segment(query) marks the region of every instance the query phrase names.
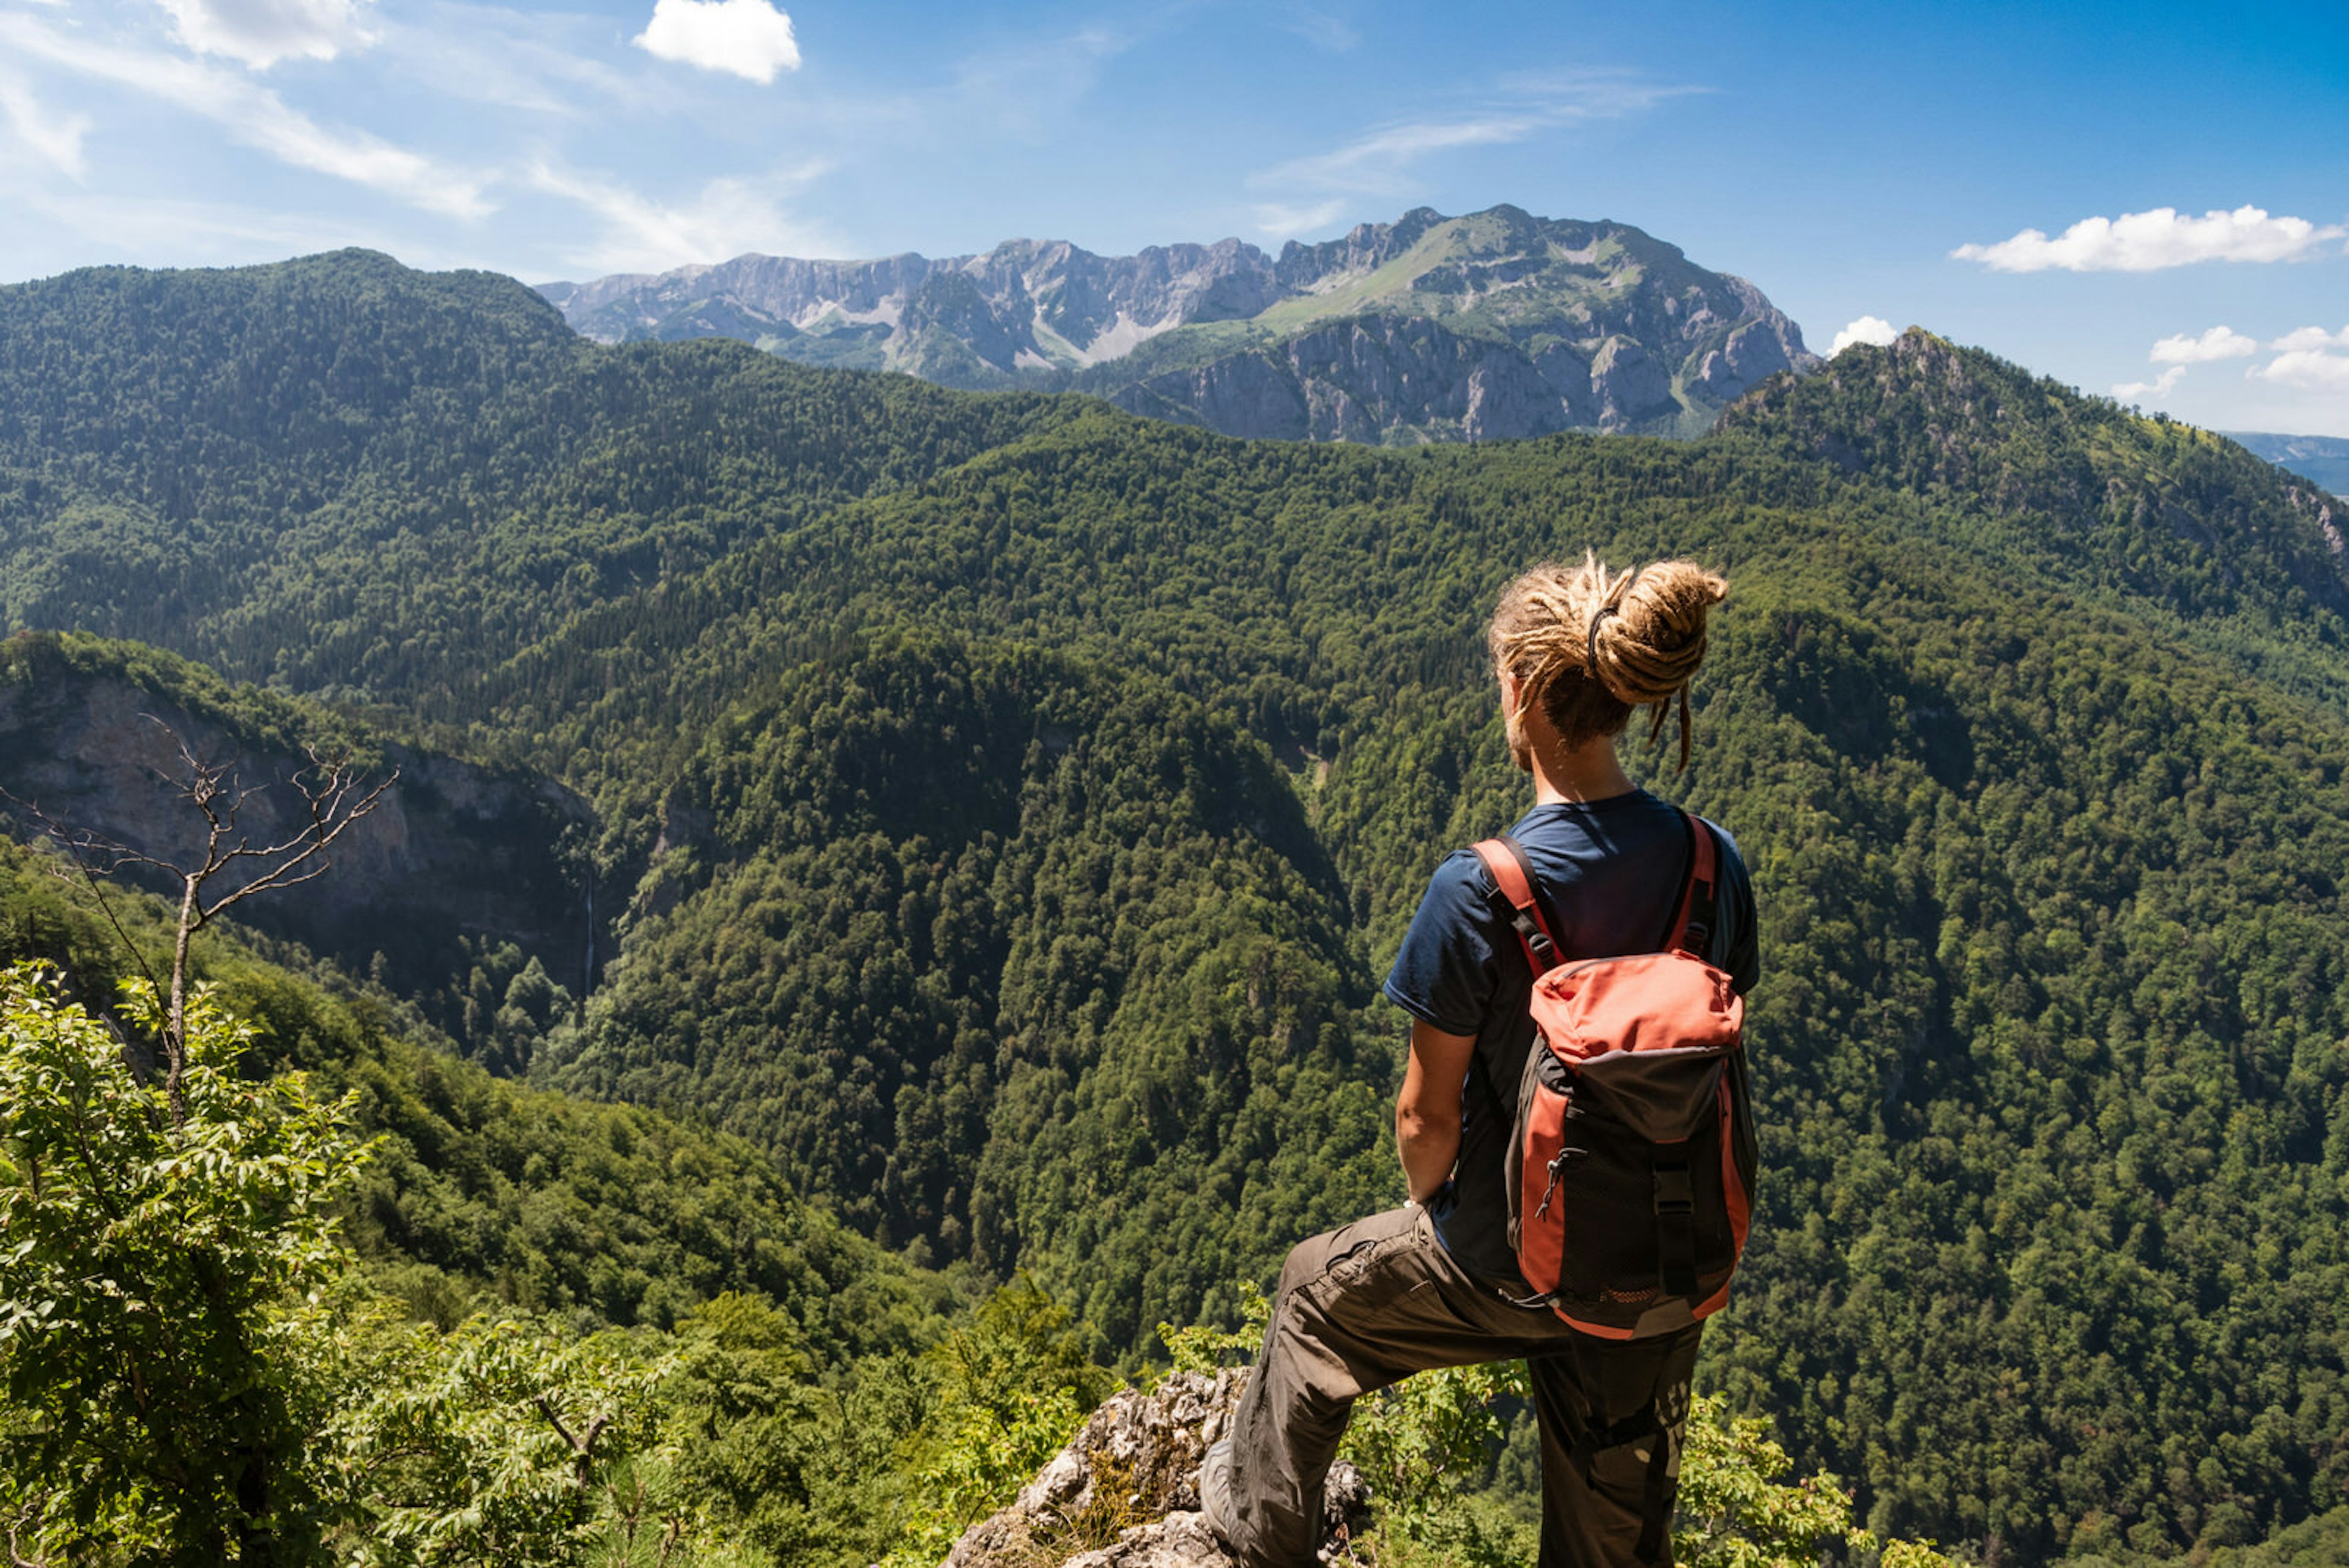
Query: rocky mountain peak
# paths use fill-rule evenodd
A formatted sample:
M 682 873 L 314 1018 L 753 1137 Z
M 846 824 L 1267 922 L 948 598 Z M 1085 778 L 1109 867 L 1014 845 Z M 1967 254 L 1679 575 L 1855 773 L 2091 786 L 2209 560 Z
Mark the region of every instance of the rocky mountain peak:
M 1320 243 L 1288 242 L 1276 257 L 1238 238 L 1150 246 L 1130 256 L 1101 256 L 1064 240 L 1014 239 L 978 255 L 827 262 L 750 255 L 661 275 L 543 286 L 577 330 L 604 341 L 731 336 L 805 364 L 906 371 L 949 386 L 1087 390 L 1133 411 L 1240 435 L 1409 443 L 1537 435 L 1571 429 L 1694 435 L 1728 402 L 1775 374 L 1816 367 L 1798 329 L 1746 280 L 1697 267 L 1676 247 L 1619 222 L 1545 219 L 1506 204 L 1455 218 L 1424 206 Z

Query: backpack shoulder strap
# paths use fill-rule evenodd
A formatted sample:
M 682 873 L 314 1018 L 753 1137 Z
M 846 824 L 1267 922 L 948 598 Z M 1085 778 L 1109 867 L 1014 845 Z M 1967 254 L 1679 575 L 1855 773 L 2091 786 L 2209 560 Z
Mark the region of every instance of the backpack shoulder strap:
M 1681 812 L 1688 834 L 1689 856 L 1687 878 L 1665 950 L 1681 950 L 1707 961 L 1717 909 L 1719 850 L 1711 827 L 1692 813 Z
M 1561 955 L 1544 919 L 1534 891 L 1532 873 L 1521 847 L 1514 838 L 1506 835 L 1478 842 L 1473 846 L 1495 885 L 1497 901 L 1506 902 L 1508 920 L 1519 938 L 1534 974 L 1537 977 L 1561 962 Z

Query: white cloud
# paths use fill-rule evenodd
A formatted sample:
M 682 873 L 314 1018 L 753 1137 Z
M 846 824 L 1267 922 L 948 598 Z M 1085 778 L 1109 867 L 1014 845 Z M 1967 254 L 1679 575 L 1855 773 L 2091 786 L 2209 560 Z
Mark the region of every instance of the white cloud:
M 1271 238 L 1287 238 L 1326 227 L 1345 214 L 1347 204 L 1343 199 L 1335 198 L 1319 202 L 1303 205 L 1278 203 L 1257 203 L 1252 209 L 1257 231 Z
M 1888 346 L 1896 340 L 1898 333 L 1889 322 L 1878 317 L 1862 315 L 1834 335 L 1828 355 L 1830 358 L 1852 345 Z
M 78 180 L 86 171 L 81 142 L 92 125 L 88 116 L 50 111 L 35 98 L 29 87 L 11 71 L 0 68 L 0 115 L 16 139 L 55 169 Z
M 1358 29 L 1339 16 L 1309 6 L 1298 6 L 1278 25 L 1305 39 L 1315 47 L 1327 53 L 1337 54 L 1350 52 L 1361 45 L 1361 36 Z
M 2298 348 L 2282 353 L 2264 367 L 2255 367 L 2247 371 L 2247 376 L 2311 391 L 2349 393 L 2349 354 L 2330 353 L 2312 348 Z
M 2328 333 L 2320 327 L 2310 327 L 2298 329 L 2271 342 L 2268 346 L 2272 350 L 2286 352 L 2318 350 L 2334 348 L 2349 349 L 2349 327 L 2345 327 L 2338 333 Z
M 243 76 L 193 59 L 95 44 L 55 30 L 26 15 L 0 12 L 0 40 L 69 70 L 120 85 L 220 125 L 232 139 L 291 165 L 376 189 L 419 208 L 471 219 L 494 210 L 483 192 L 484 178 L 450 167 L 364 132 L 328 130 Z
M 2334 224 L 2320 226 L 2298 216 L 2273 217 L 2261 208 L 2246 205 L 2230 212 L 2213 210 L 2196 219 L 2167 207 L 2112 219 L 2093 216 L 2074 224 L 2054 240 L 2037 229 L 2027 229 L 2002 242 L 1987 245 L 1968 244 L 1950 253 L 1955 258 L 1980 262 L 1994 270 L 2021 273 L 2059 268 L 2073 271 L 2149 271 L 2208 261 L 2267 262 L 2306 259 L 2327 243 L 2349 236 L 2349 227 Z
M 802 62 L 791 18 L 766 0 L 656 0 L 655 11 L 644 32 L 632 42 L 660 58 L 736 75 L 764 85 L 771 83 L 779 72 L 798 70 Z
M 1292 160 L 1250 176 L 1246 184 L 1255 190 L 1296 190 L 1402 198 L 1417 190 L 1417 164 L 1431 155 L 1463 148 L 1512 143 L 1577 123 L 1627 117 L 1646 110 L 1663 99 L 1700 89 L 1647 83 L 1617 74 L 1512 75 L 1480 98 L 1476 112 L 1395 122 L 1367 131 L 1334 151 Z
M 2187 367 L 2181 364 L 2171 366 L 2152 381 L 2119 383 L 2113 386 L 2111 394 L 2116 399 L 2127 401 L 2138 401 L 2149 397 L 2157 399 L 2167 396 L 2187 373 Z
M 599 273 L 656 273 L 695 263 L 712 264 L 749 253 L 817 256 L 843 254 L 838 238 L 822 226 L 792 219 L 781 202 L 826 171 L 825 166 L 815 162 L 751 179 L 724 178 L 709 181 L 694 199 L 682 204 L 657 202 L 608 179 L 582 174 L 540 161 L 530 169 L 531 182 L 540 190 L 578 203 L 605 221 L 601 242 L 576 249 L 568 260 Z
M 2249 357 L 2260 351 L 2257 340 L 2220 324 L 2196 337 L 2180 334 L 2156 341 L 2148 357 L 2155 363 L 2186 365 Z
M 255 68 L 264 68 L 286 57 L 330 59 L 347 48 L 361 48 L 373 40 L 361 25 L 360 0 L 158 0 L 171 16 L 181 41 L 197 51 L 230 57 Z

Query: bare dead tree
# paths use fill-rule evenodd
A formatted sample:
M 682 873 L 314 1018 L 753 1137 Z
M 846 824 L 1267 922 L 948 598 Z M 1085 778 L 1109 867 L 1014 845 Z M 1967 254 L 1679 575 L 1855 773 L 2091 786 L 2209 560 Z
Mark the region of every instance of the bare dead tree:
M 347 757 L 326 757 L 305 744 L 305 763 L 286 780 L 304 803 L 298 826 L 260 844 L 239 823 L 246 804 L 274 786 L 244 784 L 234 762 L 209 762 L 164 721 L 144 714 L 171 738 L 180 760 L 178 773 L 157 775 L 193 807 L 203 824 L 202 845 L 185 865 L 97 834 L 61 824 L 36 805 L 0 790 L 29 813 L 71 859 L 113 929 L 154 989 L 165 992 L 117 915 L 104 878 L 129 870 L 145 869 L 178 885 L 179 901 L 165 1014 L 166 1098 L 174 1127 L 184 1126 L 185 1015 L 192 939 L 207 923 L 247 898 L 311 881 L 331 868 L 326 853 L 351 827 L 372 813 L 398 776 L 398 770 L 369 788 Z

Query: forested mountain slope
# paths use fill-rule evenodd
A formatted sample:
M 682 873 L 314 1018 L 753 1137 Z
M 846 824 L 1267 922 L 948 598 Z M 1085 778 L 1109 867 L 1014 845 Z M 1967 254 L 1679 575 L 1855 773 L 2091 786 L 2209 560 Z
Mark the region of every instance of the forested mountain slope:
M 12 625 L 133 636 L 211 662 L 233 676 L 360 700 L 406 701 L 457 690 L 582 607 L 713 559 L 730 546 L 843 501 L 957 463 L 1060 412 L 1044 399 L 959 399 L 905 379 L 823 377 L 727 342 L 612 352 L 583 341 L 530 290 L 492 274 L 419 274 L 373 253 L 347 252 L 214 273 L 97 269 L 0 289 L 0 618 Z
M 2344 1501 L 2349 1129 L 2349 926 L 2334 880 L 2349 855 L 2343 592 L 2330 500 L 2213 437 L 2069 394 L 1985 357 L 1916 334 L 1764 389 L 1696 443 L 1586 436 L 1413 452 L 1230 441 L 1075 400 L 968 399 L 882 378 L 811 373 L 711 344 L 573 349 L 590 378 L 628 372 L 605 440 L 634 453 L 634 536 L 701 541 L 644 578 L 476 574 L 474 619 L 421 615 L 419 556 L 341 561 L 353 590 L 285 632 L 333 631 L 331 658 L 272 664 L 291 685 L 399 700 L 561 776 L 596 807 L 598 868 L 632 889 L 605 982 L 531 1068 L 550 1083 L 709 1114 L 889 1243 L 1033 1275 L 1085 1310 L 1108 1349 L 1139 1352 L 1153 1320 L 1221 1314 L 1308 1224 L 1398 1196 L 1385 1121 L 1402 1029 L 1373 989 L 1434 861 L 1517 813 L 1478 634 L 1499 584 L 1542 554 L 1694 555 L 1733 582 L 1698 698 L 1696 764 L 1654 781 L 1730 827 L 1756 872 L 1766 974 L 1752 1013 L 1768 1167 L 1748 1282 L 1711 1341 L 1708 1380 L 1777 1417 L 1801 1455 L 1852 1476 L 1877 1526 L 2018 1558 L 2241 1542 Z M 838 407 L 905 457 L 877 469 L 828 457 L 779 501 L 767 452 Z M 132 488 L 88 422 L 42 448 L 44 470 Z M 570 469 L 515 440 L 510 496 L 555 495 Z M 386 468 L 337 516 L 402 516 L 407 480 Z M 205 482 L 275 494 L 302 459 L 263 454 L 258 474 Z M 56 530 L 16 512 L 10 561 L 43 558 Z M 543 538 L 519 499 L 478 537 Z M 310 604 L 289 562 L 280 603 Z
M 377 1147 L 349 1208 L 351 1238 L 387 1284 L 444 1322 L 483 1302 L 512 1312 L 564 1314 L 582 1325 L 646 1324 L 665 1327 L 721 1291 L 757 1291 L 786 1308 L 823 1355 L 901 1350 L 926 1334 L 955 1296 L 947 1282 L 914 1272 L 790 1191 L 747 1146 L 641 1107 L 596 1105 L 531 1089 L 460 1060 L 414 1011 L 287 946 L 222 927 L 199 945 L 196 975 L 257 1026 L 255 1070 L 305 1069 L 330 1095 L 357 1093 L 356 1126 Z M 77 998 L 104 1011 L 140 966 L 96 908 L 57 877 L 49 856 L 0 844 L 0 965 L 34 958 L 61 966 Z M 117 899 L 115 914 L 151 963 L 170 951 L 169 909 L 135 895 Z

